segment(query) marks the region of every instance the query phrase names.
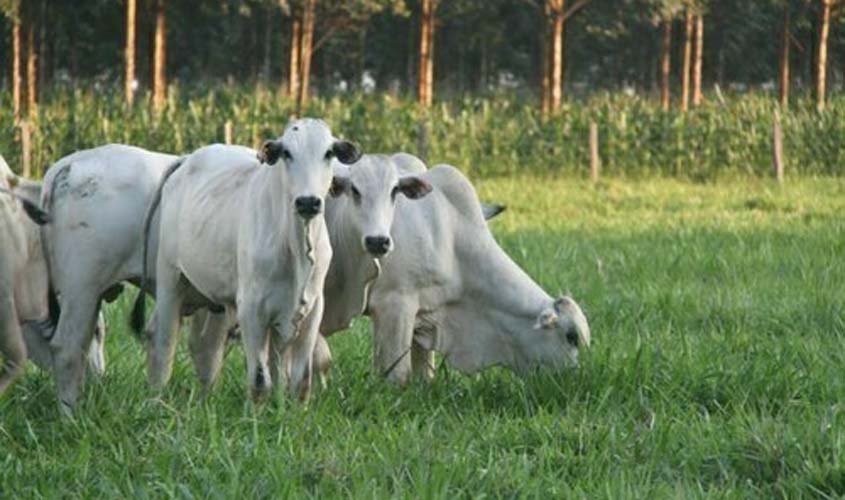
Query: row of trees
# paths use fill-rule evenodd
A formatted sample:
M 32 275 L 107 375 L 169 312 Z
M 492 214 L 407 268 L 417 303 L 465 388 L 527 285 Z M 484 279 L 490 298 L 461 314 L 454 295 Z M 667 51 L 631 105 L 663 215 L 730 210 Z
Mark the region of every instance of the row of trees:
M 365 74 L 373 75 L 378 86 L 413 88 L 422 107 L 432 105 L 436 81 L 452 92 L 481 91 L 498 84 L 537 88 L 543 112 L 558 112 L 566 87 L 658 89 L 662 107 L 670 108 L 674 84 L 680 87 L 677 104 L 682 112 L 701 103 L 703 83 L 757 82 L 778 79 L 782 104 L 788 103 L 791 84 L 812 81 L 819 108 L 823 108 L 829 79 L 828 47 L 845 54 L 845 38 L 834 27 L 842 22 L 845 0 L 253 0 L 7 0 L 0 0 L 4 16 L 0 26 L 6 34 L 0 44 L 5 82 L 10 82 L 16 118 L 26 106 L 31 114 L 37 110 L 38 82 L 104 75 L 117 80 L 111 69 L 121 65 L 127 104 L 132 107 L 139 83 L 148 82 L 156 110 L 165 106 L 168 77 L 202 81 L 223 75 L 269 81 L 280 75 L 282 91 L 303 107 L 315 86 L 311 75 L 316 64 L 323 90 L 342 81 L 357 84 Z M 835 66 L 836 79 L 841 82 L 845 66 L 845 56 Z

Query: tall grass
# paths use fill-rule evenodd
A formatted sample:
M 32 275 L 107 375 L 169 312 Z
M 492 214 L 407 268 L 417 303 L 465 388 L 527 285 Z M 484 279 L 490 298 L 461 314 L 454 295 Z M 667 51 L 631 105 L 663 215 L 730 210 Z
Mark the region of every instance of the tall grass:
M 305 114 L 326 118 L 340 134 L 360 142 L 367 151 L 422 151 L 431 162 L 448 162 L 479 178 L 520 173 L 585 175 L 589 161 L 587 140 L 590 121 L 598 122 L 604 172 L 611 175 L 635 177 L 657 175 L 709 180 L 728 175 L 769 175 L 771 160 L 771 130 L 776 104 L 769 95 L 732 96 L 723 104 L 714 99 L 686 114 L 662 111 L 650 100 L 618 94 L 600 94 L 586 100 L 566 104 L 558 116 L 543 120 L 534 103 L 506 95 L 441 103 L 423 114 L 412 101 L 383 94 L 370 96 L 337 96 L 313 100 Z M 173 86 L 167 110 L 157 118 L 143 98 L 133 110 L 126 110 L 121 93 L 110 87 L 100 89 L 58 88 L 47 91 L 35 123 L 33 158 L 38 169 L 71 152 L 110 142 L 123 142 L 162 151 L 183 153 L 209 143 L 223 141 L 223 123 L 233 121 L 235 143 L 256 146 L 265 138 L 278 135 L 293 111 L 292 102 L 263 87 L 197 86 L 186 90 Z M 816 112 L 811 102 L 801 101 L 781 112 L 788 175 L 838 175 L 845 171 L 845 97 L 836 97 L 823 113 Z M 20 146 L 11 115 L 9 92 L 0 95 L 0 151 L 16 169 L 20 159 Z

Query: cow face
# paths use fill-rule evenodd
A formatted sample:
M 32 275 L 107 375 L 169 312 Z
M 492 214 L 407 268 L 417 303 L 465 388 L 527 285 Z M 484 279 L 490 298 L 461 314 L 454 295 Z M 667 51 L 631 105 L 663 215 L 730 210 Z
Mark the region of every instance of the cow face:
M 360 156 L 358 148 L 350 142 L 338 140 L 332 134 L 327 124 L 321 120 L 309 119 L 300 119 L 289 123 L 280 139 L 265 142 L 257 157 L 261 162 L 283 170 L 282 182 L 284 183 L 283 189 L 290 197 L 289 201 L 296 214 L 307 221 L 323 212 L 325 196 L 331 185 L 333 174 L 331 163 L 334 158 L 345 164 L 356 162 Z
M 433 189 L 429 183 L 420 177 L 410 175 L 400 177 L 397 172 L 397 168 L 387 157 L 379 155 L 368 155 L 344 171 L 338 168 L 332 184 L 331 196 L 347 196 L 351 199 L 349 217 L 360 239 L 364 251 L 375 257 L 383 257 L 392 250 L 393 242 L 390 231 L 393 222 L 396 203 L 400 196 L 413 200 L 419 199 L 427 195 Z
M 531 337 L 532 350 L 531 364 L 550 366 L 556 367 L 562 365 L 577 368 L 579 360 L 579 352 L 581 348 L 589 347 L 590 341 L 590 331 L 586 318 L 577 303 L 569 297 L 565 296 L 556 300 L 539 314 L 534 327 L 534 333 Z

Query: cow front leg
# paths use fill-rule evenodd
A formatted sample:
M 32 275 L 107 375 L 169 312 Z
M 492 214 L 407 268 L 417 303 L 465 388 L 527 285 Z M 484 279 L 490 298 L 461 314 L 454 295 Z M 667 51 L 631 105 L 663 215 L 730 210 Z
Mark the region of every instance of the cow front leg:
M 372 311 L 374 334 L 374 367 L 377 373 L 385 377 L 388 381 L 401 385 L 406 384 L 410 378 L 412 366 L 412 342 L 415 319 L 417 308 L 416 304 L 409 300 L 394 300 L 379 303 Z
M 81 291 L 62 293 L 60 300 L 61 312 L 55 334 L 50 343 L 52 353 L 54 373 L 57 386 L 60 407 L 65 414 L 70 414 L 74 408 L 84 382 L 86 353 L 90 346 L 98 311 L 99 297 L 88 292 L 94 287 L 81 287 Z
M 238 320 L 242 334 L 242 340 L 247 362 L 247 382 L 252 399 L 256 402 L 265 401 L 272 387 L 269 363 L 269 338 L 266 323 L 259 318 L 257 308 L 248 304 L 243 304 L 238 311 Z
M 178 270 L 166 265 L 159 265 L 157 270 L 156 293 L 156 304 L 154 314 L 154 329 L 150 341 L 148 359 L 148 378 L 150 386 L 155 390 L 159 390 L 165 386 L 171 377 L 173 360 L 177 343 L 180 324 L 183 298 L 180 288 L 180 274 Z
M 0 372 L 0 395 L 24 372 L 27 356 L 27 352 L 13 299 L 9 297 L 0 297 L 0 353 L 3 357 L 3 363 Z
M 424 381 L 429 382 L 433 380 L 435 375 L 435 364 L 434 351 L 424 348 L 415 342 L 412 342 L 411 353 L 411 360 L 413 372 L 414 375 Z
M 220 372 L 222 366 L 230 322 L 228 313 L 212 313 L 206 310 L 200 310 L 195 313 L 192 321 L 191 334 L 189 342 L 189 346 L 194 366 L 204 394 L 208 394 L 212 388 Z
M 319 328 L 324 308 L 324 300 L 321 294 L 316 300 L 313 307 L 300 324 L 290 345 L 287 360 L 287 370 L 289 383 L 288 388 L 290 394 L 296 397 L 302 402 L 306 402 L 310 397 L 312 386 L 313 358 L 316 344 L 320 337 Z

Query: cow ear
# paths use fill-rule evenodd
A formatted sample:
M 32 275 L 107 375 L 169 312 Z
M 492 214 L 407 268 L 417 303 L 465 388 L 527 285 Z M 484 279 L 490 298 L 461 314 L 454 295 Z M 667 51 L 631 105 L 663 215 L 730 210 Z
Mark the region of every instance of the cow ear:
M 560 319 L 554 307 L 543 310 L 539 315 L 533 327 L 536 330 L 546 329 L 550 329 L 555 328 L 558 324 Z
M 19 179 L 16 175 L 12 174 L 11 174 L 6 176 L 6 177 L 9 187 L 13 189 L 16 188 L 19 183 Z
M 332 150 L 335 156 L 341 163 L 349 165 L 358 161 L 362 154 L 360 150 L 353 142 L 338 140 L 332 146 Z
M 405 176 L 400 179 L 397 187 L 399 191 L 403 193 L 407 198 L 416 200 L 425 196 L 431 192 L 433 188 L 430 183 L 419 177 L 413 176 Z
M 335 175 L 332 180 L 332 184 L 330 188 L 329 193 L 332 197 L 338 197 L 348 192 L 351 184 L 351 182 L 348 177 L 339 175 Z
M 273 165 L 279 160 L 283 150 L 282 144 L 278 141 L 268 140 L 262 146 L 258 153 L 257 157 L 260 163 L 264 164 Z
M 554 305 L 554 310 L 559 314 L 563 313 L 568 309 L 574 304 L 575 304 L 571 297 L 567 295 L 564 295 L 555 300 Z

